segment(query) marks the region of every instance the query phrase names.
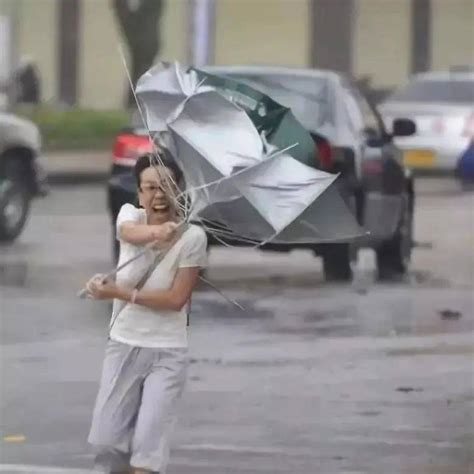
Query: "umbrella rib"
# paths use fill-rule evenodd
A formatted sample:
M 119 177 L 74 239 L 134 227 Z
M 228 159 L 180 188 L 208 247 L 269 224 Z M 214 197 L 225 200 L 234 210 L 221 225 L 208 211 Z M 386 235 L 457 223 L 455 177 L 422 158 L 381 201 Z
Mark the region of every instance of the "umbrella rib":
M 241 242 L 253 244 L 253 246 L 257 247 L 260 245 L 259 241 L 239 235 L 234 232 L 230 230 L 229 231 L 214 229 L 205 224 L 205 221 L 210 222 L 205 219 L 198 218 L 197 219 L 207 232 L 213 235 L 220 242 L 229 247 L 232 247 L 233 245 L 220 240 L 218 236 L 219 235 Z
M 136 93 L 127 63 L 125 57 L 122 45 L 120 42 L 118 46 L 121 59 L 126 72 L 127 78 L 136 104 L 140 115 L 147 131 L 149 139 L 152 144 L 154 150 L 155 148 L 155 144 L 150 130 L 146 119 L 137 97 Z M 170 179 L 175 188 L 179 190 L 178 186 L 171 177 L 165 176 L 165 180 Z M 159 163 L 163 166 L 164 164 L 160 157 L 154 153 L 154 155 Z M 173 194 L 174 198 L 177 203 L 178 198 Z M 152 164 L 151 161 L 150 159 L 150 164 Z

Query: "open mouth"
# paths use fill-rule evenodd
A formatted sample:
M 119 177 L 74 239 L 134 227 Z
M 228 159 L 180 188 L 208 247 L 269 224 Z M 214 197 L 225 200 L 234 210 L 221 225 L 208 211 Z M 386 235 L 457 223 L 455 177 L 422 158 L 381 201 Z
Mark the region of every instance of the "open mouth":
M 160 202 L 152 205 L 152 210 L 155 212 L 160 212 L 167 211 L 169 208 L 169 203 L 167 202 Z

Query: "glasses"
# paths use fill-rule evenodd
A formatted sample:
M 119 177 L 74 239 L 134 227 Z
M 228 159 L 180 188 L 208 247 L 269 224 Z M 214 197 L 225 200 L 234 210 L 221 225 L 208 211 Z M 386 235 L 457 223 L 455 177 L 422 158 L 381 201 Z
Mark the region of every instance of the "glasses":
M 141 185 L 140 188 L 141 191 L 150 194 L 155 194 L 159 191 L 164 192 L 163 186 L 155 185 Z
M 145 184 L 141 184 L 139 188 L 142 192 L 149 194 L 155 194 L 159 191 L 165 194 L 169 194 L 173 192 L 172 191 L 170 184 L 169 184 L 165 182 L 158 184 L 153 184 L 149 183 Z

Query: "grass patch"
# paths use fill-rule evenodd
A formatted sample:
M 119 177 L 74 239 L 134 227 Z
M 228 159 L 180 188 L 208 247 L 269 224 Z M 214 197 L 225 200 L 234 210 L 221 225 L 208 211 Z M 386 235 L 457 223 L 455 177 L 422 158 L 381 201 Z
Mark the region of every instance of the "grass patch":
M 42 135 L 44 150 L 74 150 L 97 149 L 109 149 L 117 132 L 130 123 L 130 113 L 125 110 L 113 110 L 109 111 L 74 108 L 55 108 L 42 106 L 36 107 L 21 106 L 16 109 L 15 113 L 32 121 L 39 127 Z

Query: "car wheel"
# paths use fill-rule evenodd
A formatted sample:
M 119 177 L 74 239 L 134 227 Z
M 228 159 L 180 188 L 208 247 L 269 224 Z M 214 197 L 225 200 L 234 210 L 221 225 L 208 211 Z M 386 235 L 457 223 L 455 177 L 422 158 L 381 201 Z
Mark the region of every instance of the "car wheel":
M 30 194 L 25 184 L 14 176 L 7 175 L 6 177 L 0 179 L 0 241 L 5 242 L 13 241 L 21 232 L 26 222 L 29 211 L 30 203 Z
M 340 243 L 338 244 L 325 244 L 322 256 L 324 277 L 326 281 L 334 281 L 347 282 L 352 280 L 352 268 L 351 264 L 356 256 L 356 247 L 354 244 L 346 243 Z M 349 208 L 357 217 L 358 213 L 357 196 L 350 194 L 345 196 L 344 190 L 341 190 L 341 195 Z
M 326 281 L 350 281 L 352 277 L 351 260 L 352 253 L 350 244 L 326 244 L 324 250 L 322 257 L 323 259 L 323 266 L 324 276 Z
M 405 194 L 403 202 L 403 211 L 401 216 L 399 225 L 395 234 L 390 240 L 385 242 L 376 250 L 378 271 L 379 279 L 392 279 L 398 276 L 403 276 L 407 271 L 409 266 L 413 244 L 413 207 L 410 196 Z

